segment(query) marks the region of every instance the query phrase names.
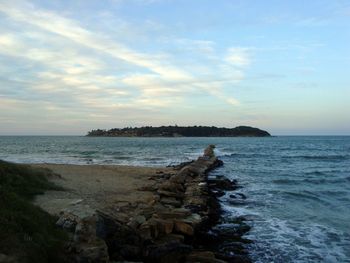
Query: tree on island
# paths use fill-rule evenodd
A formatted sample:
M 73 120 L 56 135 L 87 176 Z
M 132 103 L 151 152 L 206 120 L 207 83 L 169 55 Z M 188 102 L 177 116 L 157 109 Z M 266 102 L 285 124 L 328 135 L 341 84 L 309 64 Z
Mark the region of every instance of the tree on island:
M 235 128 L 220 128 L 213 126 L 176 126 L 165 126 L 155 127 L 149 126 L 139 127 L 113 128 L 109 130 L 104 130 L 100 129 L 94 130 L 88 132 L 87 136 L 98 136 L 121 137 L 262 137 L 271 136 L 268 132 L 257 128 L 246 126 L 239 126 Z

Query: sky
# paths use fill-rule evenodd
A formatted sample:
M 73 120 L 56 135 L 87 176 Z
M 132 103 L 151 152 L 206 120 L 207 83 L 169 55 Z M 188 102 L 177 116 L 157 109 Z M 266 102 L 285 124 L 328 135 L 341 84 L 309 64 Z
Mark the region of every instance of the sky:
M 264 129 L 275 135 L 350 135 L 350 1 L 338 0 L 283 1 L 198 0 L 76 0 L 30 1 L 0 0 L 0 135 L 85 135 L 89 130 L 100 128 L 104 129 L 152 125 L 205 125 L 223 127 L 233 127 L 247 125 Z

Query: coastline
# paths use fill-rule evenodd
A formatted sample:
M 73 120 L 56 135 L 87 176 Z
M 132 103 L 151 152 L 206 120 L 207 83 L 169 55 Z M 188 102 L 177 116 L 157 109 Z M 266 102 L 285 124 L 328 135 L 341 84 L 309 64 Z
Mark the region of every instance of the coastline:
M 220 220 L 222 214 L 218 198 L 224 190 L 235 190 L 235 183 L 224 177 L 208 179 L 208 172 L 223 164 L 213 153 L 214 146 L 208 146 L 203 156 L 192 162 L 173 167 L 157 168 L 122 166 L 37 164 L 33 166 L 51 169 L 56 174 L 61 174 L 51 180 L 67 191 L 51 191 L 42 196 L 38 196 L 35 203 L 50 213 L 60 217 L 57 224 L 71 232 L 74 241 L 70 244 L 70 251 L 73 257 L 79 258 L 88 256 L 92 262 L 102 262 L 127 260 L 132 261 L 155 262 L 177 262 L 185 260 L 187 262 L 249 262 L 246 251 L 241 248 L 243 232 L 237 231 L 235 236 L 236 248 L 234 253 L 223 254 L 219 247 L 220 243 L 225 242 L 218 232 L 214 235 L 208 233 Z M 82 228 L 91 230 L 81 232 Z

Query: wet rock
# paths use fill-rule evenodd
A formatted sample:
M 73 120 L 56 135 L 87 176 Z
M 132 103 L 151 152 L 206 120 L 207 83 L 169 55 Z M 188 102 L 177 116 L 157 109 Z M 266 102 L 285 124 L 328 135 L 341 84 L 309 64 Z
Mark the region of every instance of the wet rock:
M 219 179 L 209 179 L 208 182 L 209 186 L 215 189 L 217 189 L 229 191 L 235 190 L 237 187 L 235 183 L 227 178 L 221 178 Z
M 215 145 L 209 145 L 204 151 L 203 157 L 204 155 L 204 157 L 208 157 L 210 158 L 215 157 L 214 148 L 215 150 Z
M 186 257 L 186 262 L 190 263 L 191 262 L 210 263 L 224 263 L 227 261 L 221 261 L 223 260 L 216 259 L 214 253 L 210 251 L 194 251 Z
M 217 197 L 221 197 L 225 195 L 225 192 L 223 190 L 217 189 L 218 190 L 213 190 L 212 193 Z
M 240 199 L 238 198 L 243 199 L 245 200 L 247 198 L 244 194 L 240 193 L 234 193 L 236 194 L 231 194 L 229 197 L 233 199 Z

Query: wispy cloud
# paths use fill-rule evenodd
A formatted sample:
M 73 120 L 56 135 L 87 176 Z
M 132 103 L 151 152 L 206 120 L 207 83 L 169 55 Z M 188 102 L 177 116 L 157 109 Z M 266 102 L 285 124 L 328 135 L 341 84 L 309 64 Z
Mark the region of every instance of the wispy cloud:
M 230 64 L 233 66 L 243 68 L 241 67 L 246 67 L 250 65 L 251 63 L 251 50 L 250 48 L 238 47 L 232 47 L 228 49 L 227 55 L 225 60 Z
M 159 100 L 163 100 L 162 95 L 180 93 L 181 85 L 174 87 L 177 83 L 192 83 L 190 89 L 199 89 L 226 101 L 227 95 L 223 94 L 219 87 L 208 89 L 204 83 L 198 84 L 199 80 L 189 71 L 185 71 L 174 65 L 162 55 L 142 53 L 129 48 L 116 40 L 112 40 L 105 35 L 91 31 L 81 26 L 75 21 L 46 10 L 39 9 L 29 3 L 19 2 L 15 4 L 2 2 L 0 6 L 0 11 L 13 20 L 30 27 L 36 38 L 49 39 L 55 38 L 52 34 L 58 35 L 66 41 L 63 45 L 69 49 L 57 50 L 53 44 L 47 48 L 41 48 L 31 47 L 25 39 L 21 39 L 15 35 L 3 35 L 0 39 L 2 46 L 0 50 L 3 54 L 20 57 L 45 64 L 51 68 L 52 72 L 38 72 L 37 76 L 40 83 L 34 89 L 45 91 L 56 89 L 62 91 L 62 85 L 83 90 L 100 92 L 108 85 L 120 86 L 121 83 L 138 88 L 141 93 L 140 106 L 145 105 L 150 101 L 149 96 L 154 100 L 158 94 Z M 119 64 L 123 61 L 134 66 L 131 72 L 138 72 L 138 80 L 133 77 L 121 78 L 119 82 L 115 74 L 109 75 L 98 75 L 107 68 L 103 61 L 86 53 L 84 55 L 78 54 L 81 47 L 85 47 L 97 53 L 103 54 L 118 59 L 114 62 Z M 230 57 L 225 61 L 235 65 L 248 66 L 248 57 L 245 49 L 232 49 Z M 209 41 L 179 40 L 175 41 L 191 43 L 188 48 L 196 49 L 208 53 L 213 52 L 213 43 Z M 141 74 L 145 70 L 152 72 L 152 83 L 148 74 Z M 113 90 L 115 94 L 122 95 L 128 92 L 124 90 L 120 91 Z M 152 89 L 143 87 L 154 85 Z M 46 83 L 49 81 L 55 81 L 55 83 Z M 126 75 L 131 73 L 122 72 Z M 164 103 L 157 103 L 163 106 Z M 184 93 L 189 88 L 185 88 Z M 210 91 L 215 88 L 215 92 Z M 236 101 L 233 97 L 231 101 Z
M 12 2 L 0 2 L 0 28 L 2 33 L 0 37 L 0 57 L 7 61 L 0 66 L 0 88 L 1 120 L 11 123 L 14 119 L 21 120 L 25 112 L 31 115 L 25 119 L 40 123 L 41 127 L 52 118 L 63 122 L 67 125 L 77 122 L 110 123 L 117 116 L 134 123 L 145 124 L 149 121 L 158 119 L 167 122 L 166 112 L 191 106 L 194 110 L 196 105 L 187 105 L 193 97 L 203 98 L 203 102 L 199 99 L 199 105 L 205 105 L 209 103 L 221 104 L 228 108 L 236 108 L 241 102 L 225 87 L 234 85 L 244 79 L 244 72 L 251 64 L 253 55 L 250 48 L 232 47 L 222 52 L 212 40 L 179 37 L 166 34 L 160 36 L 154 41 L 169 49 L 138 49 L 137 45 L 129 46 L 123 40 L 123 34 L 111 35 L 109 31 L 101 32 L 59 12 L 41 8 L 27 1 L 14 1 Z M 157 27 L 159 31 L 167 29 L 146 21 L 145 27 Z M 128 22 L 123 30 L 128 31 Z

